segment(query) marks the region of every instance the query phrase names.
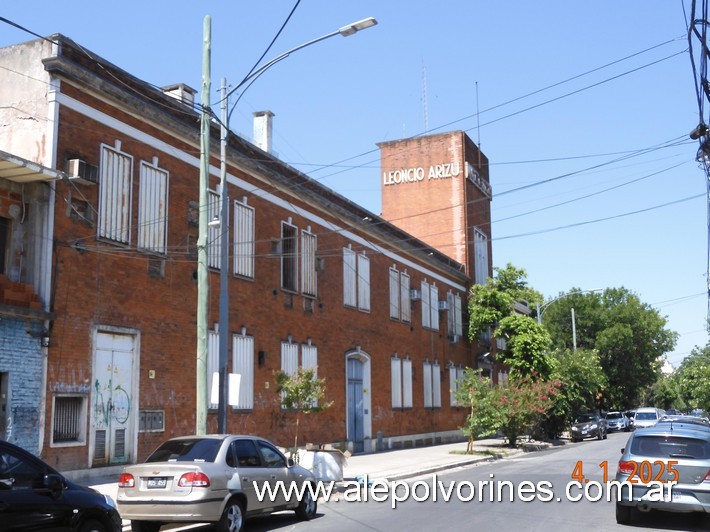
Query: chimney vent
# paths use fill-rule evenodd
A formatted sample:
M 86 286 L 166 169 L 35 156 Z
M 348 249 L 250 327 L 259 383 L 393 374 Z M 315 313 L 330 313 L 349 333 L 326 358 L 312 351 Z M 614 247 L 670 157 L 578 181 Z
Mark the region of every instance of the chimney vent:
M 161 89 L 165 94 L 174 98 L 190 107 L 194 107 L 194 102 L 196 90 L 183 83 L 179 83 L 163 87 Z
M 272 120 L 275 115 L 270 111 L 264 111 L 254 112 L 253 134 L 254 144 L 261 149 L 268 153 L 272 152 Z

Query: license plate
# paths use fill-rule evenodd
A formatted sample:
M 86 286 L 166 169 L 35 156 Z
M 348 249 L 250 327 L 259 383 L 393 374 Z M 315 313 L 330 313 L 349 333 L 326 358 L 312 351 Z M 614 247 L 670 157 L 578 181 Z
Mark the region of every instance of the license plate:
M 677 502 L 681 500 L 682 498 L 682 493 L 671 490 L 671 496 L 669 499 L 668 494 L 664 495 L 664 502 Z
M 155 478 L 151 478 L 147 480 L 147 489 L 156 489 L 165 488 L 167 485 L 167 477 L 157 477 Z

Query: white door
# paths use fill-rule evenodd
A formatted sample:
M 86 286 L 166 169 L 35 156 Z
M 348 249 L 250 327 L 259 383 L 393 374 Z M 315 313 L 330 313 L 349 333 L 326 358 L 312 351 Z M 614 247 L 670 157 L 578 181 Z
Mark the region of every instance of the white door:
M 135 337 L 131 335 L 106 333 L 97 333 L 94 357 L 94 374 L 92 420 L 91 434 L 93 446 L 92 466 L 127 463 L 131 462 L 133 436 L 135 428 L 131 411 L 133 407 L 131 394 L 133 381 L 133 370 L 135 351 Z

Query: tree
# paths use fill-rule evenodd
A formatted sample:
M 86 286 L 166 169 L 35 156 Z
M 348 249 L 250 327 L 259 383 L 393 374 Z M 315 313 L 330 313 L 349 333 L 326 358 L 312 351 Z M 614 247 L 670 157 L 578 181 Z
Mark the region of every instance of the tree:
M 555 396 L 553 405 L 548 413 L 548 417 L 542 427 L 548 437 L 556 437 L 569 426 L 576 414 L 598 409 L 598 399 L 608 385 L 606 376 L 603 370 L 599 356 L 594 350 L 582 349 L 575 351 L 568 349 L 554 351 L 553 356 L 555 364 L 553 378 L 561 383 L 559 393 Z
M 458 404 L 471 410 L 466 420 L 466 424 L 461 428 L 464 435 L 468 437 L 467 453 L 472 453 L 475 437 L 493 435 L 498 429 L 499 423 L 499 413 L 496 409 L 492 397 L 492 384 L 490 379 L 481 375 L 481 370 L 475 370 L 471 368 L 465 368 L 463 377 L 458 381 L 455 396 Z
M 666 329 L 666 319 L 650 306 L 641 302 L 637 295 L 623 288 L 608 288 L 602 293 L 575 293 L 556 302 L 547 309 L 543 317 L 543 323 L 550 332 L 553 345 L 560 348 L 568 347 L 571 339 L 571 308 L 575 308 L 577 347 L 595 350 L 599 355 L 601 364 L 609 383 L 604 398 L 607 406 L 613 408 L 628 408 L 636 406 L 641 392 L 656 381 L 663 355 L 673 350 L 678 334 Z
M 306 415 L 322 411 L 332 406 L 333 402 L 324 402 L 325 392 L 325 379 L 318 379 L 315 374 L 316 369 L 299 367 L 297 373 L 290 375 L 282 371 L 278 372 L 276 376 L 277 384 L 276 392 L 280 394 L 282 407 L 296 412 L 296 429 L 294 443 L 294 453 L 298 447 L 299 422 L 301 413 Z
M 688 407 L 693 408 L 700 408 L 706 411 L 710 411 L 710 344 L 702 348 L 696 347 L 683 361 L 680 367 L 677 371 L 677 375 L 680 392 Z
M 473 285 L 469 301 L 469 337 L 473 342 L 490 331 L 493 337 L 505 339 L 505 347 L 498 352 L 496 360 L 509 367 L 512 373 L 516 373 L 520 376 L 530 376 L 535 371 L 540 378 L 548 378 L 551 372 L 551 363 L 546 353 L 549 341 L 548 333 L 533 318 L 514 312 L 515 302 L 526 301 L 531 304 L 541 301 L 542 296 L 527 285 L 525 270 L 516 268 L 509 263 L 504 269 L 495 268 L 495 278 L 490 279 L 485 285 Z
M 650 388 L 647 395 L 649 404 L 655 405 L 666 410 L 673 408 L 680 410 L 686 410 L 686 405 L 681 396 L 681 391 L 677 375 L 673 374 L 667 375 L 660 372 L 657 380 Z
M 481 376 L 480 371 L 467 368 L 457 387 L 456 397 L 459 403 L 471 409 L 462 431 L 469 437 L 468 453 L 472 451 L 474 436 L 487 435 L 502 431 L 511 447 L 515 447 L 519 437 L 529 431 L 545 417 L 561 384 L 557 381 L 544 381 L 533 376 L 511 376 L 507 386 L 491 386 L 491 380 Z

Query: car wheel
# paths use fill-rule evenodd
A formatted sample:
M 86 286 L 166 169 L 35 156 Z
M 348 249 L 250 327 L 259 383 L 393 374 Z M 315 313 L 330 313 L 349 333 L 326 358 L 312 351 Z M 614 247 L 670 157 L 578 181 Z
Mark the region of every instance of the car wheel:
M 237 498 L 229 500 L 224 510 L 221 518 L 216 527 L 219 532 L 238 532 L 242 530 L 244 525 L 244 511 L 242 503 Z
M 79 532 L 109 532 L 109 528 L 99 521 L 94 520 L 90 520 L 85 523 L 79 528 Z
M 605 431 L 603 436 L 603 440 L 604 439 L 606 440 L 608 436 L 608 432 L 606 431 Z
M 597 438 L 598 440 L 602 440 L 603 438 L 603 434 L 601 429 L 598 429 L 597 434 Z
M 147 521 L 141 521 L 131 520 L 131 530 L 134 532 L 158 532 L 163 524 L 159 522 Z
M 618 524 L 627 525 L 631 522 L 631 515 L 632 507 L 622 505 L 617 502 L 616 505 L 616 520 Z
M 317 509 L 317 502 L 312 496 L 310 489 L 306 489 L 302 499 L 295 510 L 295 513 L 298 518 L 302 520 L 310 520 L 316 515 Z

